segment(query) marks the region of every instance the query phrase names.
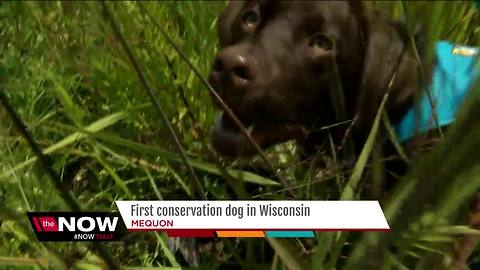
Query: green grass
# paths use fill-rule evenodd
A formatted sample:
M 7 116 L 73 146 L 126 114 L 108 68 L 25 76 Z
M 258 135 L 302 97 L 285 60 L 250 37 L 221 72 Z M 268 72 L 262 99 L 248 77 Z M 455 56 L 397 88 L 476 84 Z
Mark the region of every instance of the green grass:
M 195 185 L 158 111 L 147 95 L 123 47 L 103 12 L 101 2 L 5 2 L 0 5 L 0 82 L 13 106 L 38 144 L 51 159 L 53 168 L 60 176 L 62 185 L 84 210 L 115 210 L 114 199 L 198 199 Z M 450 129 L 445 140 L 419 162 L 382 204 L 393 230 L 390 234 L 368 233 L 326 233 L 318 235 L 316 243 L 285 240 L 213 241 L 217 251 L 202 253 L 202 267 L 212 269 L 227 258 L 254 269 L 332 269 L 336 268 L 369 269 L 371 262 L 383 269 L 431 269 L 433 264 L 449 268 L 451 242 L 462 233 L 479 233 L 462 225 L 468 200 L 480 186 L 480 141 L 479 98 L 480 86 L 479 82 L 454 126 Z M 207 76 L 216 51 L 215 19 L 224 2 L 183 1 L 149 3 L 129 2 L 107 3 L 138 63 L 188 156 L 188 161 L 210 199 L 232 199 L 242 197 L 258 199 L 284 199 L 288 195 L 260 156 L 250 160 L 219 160 L 205 145 L 216 113 L 206 87 L 162 34 L 166 33 L 203 76 Z M 83 243 L 41 243 L 36 240 L 24 213 L 28 211 L 70 210 L 57 186 L 38 164 L 38 158 L 14 126 L 5 110 L 0 110 L 0 269 L 69 269 L 99 269 L 103 265 L 98 247 Z M 294 189 L 298 199 L 344 199 L 359 198 L 359 190 L 367 184 L 366 171 L 380 164 L 368 157 L 375 156 L 374 143 L 377 127 L 383 124 L 379 113 L 371 139 L 365 146 L 355 165 L 335 165 L 328 143 L 317 161 L 301 162 L 295 153 L 296 145 L 290 142 L 266 151 L 267 158 Z M 430 53 L 435 40 L 444 39 L 468 45 L 480 45 L 480 16 L 471 2 L 409 2 L 377 1 L 368 3 L 384 10 L 413 30 L 418 23 L 427 27 L 427 48 Z M 187 265 L 173 255 L 165 235 L 157 233 L 130 234 L 125 243 L 105 244 L 106 250 L 120 265 L 134 269 L 175 269 Z M 270 257 L 261 251 L 273 247 L 276 256 Z M 348 259 L 343 256 L 345 244 L 349 247 Z

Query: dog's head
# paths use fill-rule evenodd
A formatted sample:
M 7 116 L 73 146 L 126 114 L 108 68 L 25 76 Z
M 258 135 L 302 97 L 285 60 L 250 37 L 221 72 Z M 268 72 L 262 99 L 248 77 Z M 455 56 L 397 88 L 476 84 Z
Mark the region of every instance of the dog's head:
M 347 119 L 357 115 L 360 120 L 358 126 L 368 126 L 375 114 L 393 73 L 395 79 L 391 85 L 391 95 L 387 107 L 389 111 L 401 110 L 408 101 L 417 85 L 417 63 L 406 51 L 405 42 L 397 29 L 379 14 L 367 11 L 361 3 L 342 1 L 265 1 L 230 2 L 218 18 L 218 33 L 222 49 L 216 57 L 210 76 L 210 83 L 249 131 L 258 144 L 263 147 L 300 136 L 313 125 L 329 125 L 341 120 L 332 98 L 332 92 L 343 88 L 343 105 L 346 109 Z M 254 152 L 254 148 L 227 115 L 223 114 L 216 122 L 213 137 L 213 144 L 222 153 L 231 155 L 250 154 Z

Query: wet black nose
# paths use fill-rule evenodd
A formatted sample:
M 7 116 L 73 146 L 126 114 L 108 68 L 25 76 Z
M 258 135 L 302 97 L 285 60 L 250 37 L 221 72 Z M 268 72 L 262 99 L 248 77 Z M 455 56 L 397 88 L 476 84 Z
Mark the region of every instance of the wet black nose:
M 223 81 L 225 82 L 225 80 L 236 90 L 244 87 L 249 85 L 254 78 L 255 74 L 255 63 L 252 58 L 242 47 L 238 46 L 233 46 L 225 49 L 216 57 L 213 68 L 214 72 L 218 72 Z

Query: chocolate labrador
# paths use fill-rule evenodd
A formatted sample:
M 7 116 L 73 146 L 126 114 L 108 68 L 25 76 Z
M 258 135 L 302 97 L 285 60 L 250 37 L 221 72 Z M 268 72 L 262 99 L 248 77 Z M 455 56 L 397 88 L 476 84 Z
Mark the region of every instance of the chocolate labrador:
M 429 75 L 425 75 L 419 55 L 410 44 L 410 36 L 399 24 L 393 23 L 377 10 L 369 9 L 359 1 L 284 1 L 261 0 L 244 2 L 231 1 L 218 17 L 218 34 L 222 48 L 216 58 L 209 79 L 213 87 L 246 128 L 253 139 L 263 148 L 292 139 L 304 141 L 318 128 L 350 120 L 350 125 L 339 130 L 334 138 L 337 142 L 349 133 L 355 144 L 363 146 L 384 96 L 388 93 L 388 99 L 384 109 L 396 130 L 400 141 L 405 143 L 420 133 L 429 133 L 452 122 L 456 111 L 475 77 L 480 73 L 472 69 L 478 49 L 456 46 L 447 42 L 440 42 L 435 46 L 437 61 Z M 216 121 L 213 133 L 213 146 L 224 155 L 238 156 L 254 154 L 256 149 L 227 114 L 222 114 Z M 423 89 L 431 84 L 432 97 L 428 98 Z M 414 103 L 420 106 L 418 111 Z
M 383 97 L 388 90 L 390 94 L 385 108 L 393 122 L 399 121 L 411 103 L 412 97 L 419 89 L 419 63 L 407 45 L 406 34 L 376 11 L 366 9 L 362 3 L 354 1 L 249 1 L 245 2 L 231 1 L 218 18 L 218 32 L 222 49 L 216 58 L 210 76 L 210 83 L 249 131 L 251 136 L 262 148 L 291 139 L 302 138 L 316 127 L 331 125 L 343 121 L 355 119 L 353 132 L 355 137 L 365 139 Z M 254 154 L 256 149 L 225 113 L 216 122 L 213 135 L 213 146 L 223 154 L 236 156 Z
M 443 42 L 436 44 L 436 65 L 430 74 L 425 75 L 421 62 L 415 55 L 422 56 L 410 46 L 410 37 L 401 24 L 393 23 L 377 10 L 369 9 L 360 1 L 231 1 L 218 18 L 218 33 L 222 49 L 215 60 L 210 77 L 211 84 L 248 130 L 251 136 L 262 148 L 294 138 L 299 139 L 319 127 L 332 125 L 344 121 L 352 120 L 352 138 L 362 146 L 384 95 L 390 92 L 385 109 L 397 131 L 400 141 L 406 142 L 417 134 L 450 124 L 474 80 L 480 73 L 473 68 L 479 48 L 470 48 Z M 213 145 L 223 154 L 236 156 L 256 153 L 253 145 L 227 115 L 223 114 L 216 122 L 213 137 Z M 414 96 L 419 97 L 420 111 L 415 113 L 413 107 Z M 430 97 L 423 91 L 429 84 Z

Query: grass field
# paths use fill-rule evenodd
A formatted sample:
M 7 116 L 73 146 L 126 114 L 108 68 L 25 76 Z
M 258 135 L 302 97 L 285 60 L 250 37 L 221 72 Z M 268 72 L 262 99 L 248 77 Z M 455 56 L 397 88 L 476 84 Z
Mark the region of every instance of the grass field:
M 117 264 L 130 269 L 179 269 L 188 266 L 163 233 L 132 233 L 121 243 L 94 245 L 90 243 L 56 243 L 38 242 L 25 215 L 26 211 L 66 211 L 80 207 L 84 210 L 115 211 L 114 200 L 200 199 L 197 185 L 179 155 L 168 129 L 150 98 L 109 19 L 109 14 L 113 17 L 142 74 L 150 86 L 170 124 L 176 132 L 202 188 L 209 199 L 285 199 L 287 194 L 261 158 L 231 160 L 218 158 L 207 145 L 216 111 L 207 90 L 202 81 L 169 42 L 164 32 L 203 76 L 207 76 L 217 50 L 216 17 L 224 1 L 182 1 L 178 2 L 109 2 L 104 6 L 98 2 L 4 2 L 0 4 L 0 83 L 10 102 L 59 177 L 55 182 L 45 172 L 45 167 L 19 131 L 4 107 L 0 105 L 0 269 L 105 269 L 104 258 L 111 257 Z M 455 123 L 441 143 L 412 167 L 411 171 L 387 197 L 382 206 L 392 228 L 392 233 L 320 233 L 315 241 L 285 240 L 215 240 L 202 244 L 200 265 L 205 269 L 216 269 L 226 261 L 254 269 L 374 269 L 413 269 L 453 268 L 450 249 L 457 238 L 466 233 L 473 235 L 480 233 L 464 225 L 469 199 L 480 187 L 480 85 L 478 82 Z M 370 181 L 378 182 L 383 179 L 363 177 L 370 170 L 376 171 L 381 164 L 374 159 L 373 142 L 366 144 L 354 165 L 336 166 L 329 145 L 318 159 L 305 162 L 296 155 L 296 145 L 290 141 L 265 152 L 282 177 L 295 187 L 296 199 L 360 199 L 360 189 Z M 426 28 L 428 51 L 438 39 L 474 46 L 480 45 L 480 16 L 473 2 L 453 1 L 424 1 L 406 2 L 377 1 L 366 4 L 383 9 L 394 18 L 406 23 L 412 31 L 419 23 Z M 219 164 L 233 177 L 226 180 Z M 477 261 L 475 250 L 469 261 Z

